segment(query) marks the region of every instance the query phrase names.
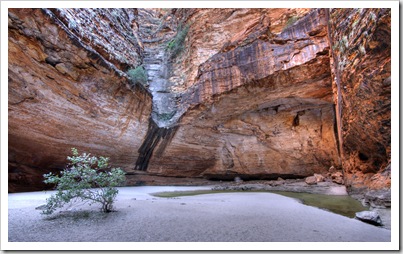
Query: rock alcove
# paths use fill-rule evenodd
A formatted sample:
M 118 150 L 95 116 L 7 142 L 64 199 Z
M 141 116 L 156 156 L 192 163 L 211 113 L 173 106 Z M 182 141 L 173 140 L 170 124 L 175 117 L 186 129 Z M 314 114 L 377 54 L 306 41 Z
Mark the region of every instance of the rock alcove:
M 390 9 L 112 9 L 9 9 L 8 16 L 8 82 L 9 192 L 40 190 L 44 188 L 42 174 L 64 168 L 71 146 L 79 150 L 110 157 L 115 166 L 122 167 L 128 174 L 128 185 L 143 184 L 202 184 L 207 180 L 233 180 L 236 176 L 246 180 L 267 180 L 281 178 L 302 178 L 316 174 L 328 174 L 330 169 L 342 172 L 344 181 L 350 192 L 390 189 L 391 86 Z M 137 82 L 131 71 L 138 67 L 147 78 Z

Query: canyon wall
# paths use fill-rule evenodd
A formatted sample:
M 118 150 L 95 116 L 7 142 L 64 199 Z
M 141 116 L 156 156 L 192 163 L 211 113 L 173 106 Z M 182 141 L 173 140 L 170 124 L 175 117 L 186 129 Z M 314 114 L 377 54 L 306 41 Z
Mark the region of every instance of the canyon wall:
M 110 156 L 114 165 L 126 168 L 133 168 L 137 157 L 137 150 L 147 129 L 147 124 L 151 109 L 151 98 L 145 90 L 131 87 L 122 69 L 126 65 L 137 65 L 141 62 L 139 46 L 135 40 L 129 37 L 131 27 L 118 27 L 117 22 L 112 22 L 114 16 L 105 16 L 101 9 L 91 11 L 86 9 L 65 10 L 65 14 L 58 10 L 24 9 L 10 9 L 8 18 L 9 22 L 8 103 L 9 191 L 17 191 L 40 190 L 44 188 L 42 175 L 52 170 L 61 170 L 66 164 L 66 157 L 71 154 L 70 148 L 75 147 L 81 152 L 90 152 L 95 155 Z M 130 24 L 130 16 L 120 12 L 119 18 L 126 17 L 125 23 Z M 110 11 L 121 12 L 122 8 Z M 111 25 L 117 30 L 111 32 Z M 122 38 L 115 38 L 118 33 Z M 111 17 L 108 23 L 106 17 Z M 87 37 L 90 33 L 92 40 Z
M 334 132 L 334 111 L 332 99 L 331 76 L 329 61 L 329 48 L 325 15 L 324 10 L 313 10 L 292 24 L 276 30 L 277 34 L 271 31 L 270 10 L 228 10 L 220 16 L 232 16 L 240 18 L 219 19 L 211 29 L 204 27 L 203 34 L 216 34 L 215 27 L 224 27 L 228 31 L 239 29 L 239 22 L 244 19 L 252 21 L 243 26 L 241 31 L 230 33 L 235 37 L 222 36 L 215 37 L 216 51 L 209 49 L 215 54 L 198 66 L 194 84 L 185 84 L 186 90 L 182 94 L 182 104 L 186 106 L 186 111 L 182 117 L 175 135 L 163 152 L 152 158 L 147 172 L 159 175 L 182 176 L 203 176 L 211 179 L 232 180 L 237 176 L 246 179 L 268 179 L 305 177 L 317 173 L 326 173 L 331 166 L 339 167 L 337 147 Z M 196 10 L 190 10 L 191 14 L 185 16 L 193 24 L 187 45 L 201 45 L 197 30 L 202 30 L 203 23 L 198 20 L 203 15 L 198 15 Z M 177 72 L 182 73 L 191 72 L 184 63 Z M 194 62 L 202 62 L 203 54 L 200 59 L 191 59 Z M 188 58 L 193 50 L 186 53 Z M 193 58 L 198 56 L 193 53 Z
M 229 180 L 239 177 L 245 180 L 254 179 L 301 178 L 317 173 L 326 174 L 331 166 L 344 172 L 346 184 L 351 190 L 390 188 L 390 17 L 390 10 L 376 9 L 225 9 L 9 9 L 9 191 L 38 190 L 44 188 L 41 175 L 51 170 L 59 170 L 64 167 L 70 148 L 110 157 L 114 166 L 122 167 L 128 174 L 127 184 L 166 184 L 203 183 L 202 179 Z M 126 71 L 141 65 L 148 74 L 143 84 L 134 84 Z M 167 51 L 168 46 L 179 41 L 177 35 L 187 28 L 180 53 L 174 56 Z
M 391 170 L 390 166 L 391 152 L 391 16 L 390 9 L 332 9 L 329 13 L 330 22 L 329 24 L 330 38 L 332 45 L 332 68 L 334 99 L 338 113 L 338 130 L 340 137 L 342 161 L 346 184 L 352 191 L 360 191 L 360 189 L 375 189 L 390 188 L 391 180 Z

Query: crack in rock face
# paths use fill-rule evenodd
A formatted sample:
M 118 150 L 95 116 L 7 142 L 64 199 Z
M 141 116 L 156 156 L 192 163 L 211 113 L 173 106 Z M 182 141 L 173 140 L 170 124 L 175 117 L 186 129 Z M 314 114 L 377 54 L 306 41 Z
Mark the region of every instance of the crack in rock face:
M 108 157 L 130 174 L 128 183 L 142 182 L 142 184 L 161 182 L 158 177 L 165 177 L 166 183 L 183 179 L 182 183 L 204 179 L 225 180 L 255 180 L 285 178 L 305 178 L 315 174 L 330 175 L 336 170 L 351 192 L 368 188 L 381 189 L 390 187 L 390 11 L 383 9 L 253 9 L 110 9 L 9 9 L 9 175 L 10 191 L 43 190 L 41 175 L 51 170 L 58 171 L 64 167 L 65 159 L 71 147 Z M 145 71 L 138 78 L 130 76 L 137 67 Z
M 176 94 L 171 90 L 174 85 L 170 80 L 172 73 L 172 54 L 169 52 L 168 47 L 169 43 L 173 43 L 180 32 L 178 26 L 172 28 L 176 30 L 176 38 L 174 32 L 170 29 L 161 31 L 161 27 L 166 26 L 166 16 L 160 16 L 160 13 L 156 11 L 144 9 L 139 9 L 139 16 L 147 20 L 149 22 L 140 23 L 138 28 L 140 36 L 144 42 L 144 56 L 142 64 L 148 75 L 148 80 L 147 85 L 153 99 L 153 109 L 151 117 L 155 124 L 161 128 L 170 128 L 176 124 L 180 116 L 178 110 L 180 95 Z
M 149 160 L 147 171 L 152 174 L 176 176 L 203 177 L 214 179 L 230 180 L 239 175 L 246 179 L 272 179 L 282 175 L 300 178 L 316 173 L 324 173 L 332 165 L 338 166 L 338 157 L 333 129 L 334 114 L 331 99 L 330 74 L 328 50 L 329 46 L 326 37 L 325 17 L 323 11 L 313 10 L 309 15 L 270 39 L 261 36 L 266 30 L 254 25 L 251 29 L 255 29 L 247 41 L 240 39 L 242 46 L 217 52 L 198 67 L 198 77 L 193 85 L 183 92 L 181 98 L 181 105 L 178 109 L 179 115 L 183 114 L 174 138 L 161 156 Z M 195 37 L 190 36 L 187 45 L 196 45 Z M 201 29 L 195 21 L 189 31 Z M 254 12 L 256 18 L 263 14 Z M 180 70 L 182 65 L 172 65 Z M 191 15 L 197 18 L 197 12 Z M 191 51 L 184 51 L 185 56 Z M 275 111 L 266 110 L 272 107 Z M 187 13 L 182 13 L 185 18 Z

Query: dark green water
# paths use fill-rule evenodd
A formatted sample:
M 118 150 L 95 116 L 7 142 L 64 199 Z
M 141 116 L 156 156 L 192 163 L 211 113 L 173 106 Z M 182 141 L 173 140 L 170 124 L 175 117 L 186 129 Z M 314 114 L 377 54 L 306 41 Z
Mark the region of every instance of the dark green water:
M 347 195 L 340 196 L 332 195 L 317 194 L 303 193 L 290 192 L 280 191 L 271 191 L 274 193 L 293 198 L 299 199 L 303 204 L 316 207 L 336 213 L 347 217 L 354 218 L 356 212 L 367 210 L 369 209 L 365 207 L 358 200 L 354 199 Z
M 302 193 L 281 191 L 248 191 L 251 192 L 265 192 L 277 194 L 293 198 L 300 200 L 303 204 L 316 207 L 351 218 L 355 218 L 355 213 L 361 211 L 368 210 L 368 208 L 364 207 L 360 202 L 346 195 L 342 196 L 327 195 L 321 194 Z M 223 193 L 244 192 L 246 191 L 225 191 L 203 190 L 198 190 L 196 191 L 185 191 L 163 192 L 155 193 L 151 195 L 158 197 L 171 198 L 185 196 L 189 196 L 205 194 Z

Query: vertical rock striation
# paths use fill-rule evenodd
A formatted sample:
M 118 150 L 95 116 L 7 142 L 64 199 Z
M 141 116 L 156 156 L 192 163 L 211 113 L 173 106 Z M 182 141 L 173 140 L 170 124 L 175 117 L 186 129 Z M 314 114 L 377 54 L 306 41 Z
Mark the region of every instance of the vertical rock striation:
M 153 108 L 151 116 L 152 119 L 156 125 L 162 128 L 168 128 L 177 122 L 176 112 L 177 104 L 177 98 L 171 90 L 173 85 L 170 79 L 172 68 L 170 61 L 170 55 L 167 49 L 167 43 L 173 36 L 175 32 L 171 29 L 176 29 L 177 25 L 170 28 L 167 31 L 165 22 L 166 16 L 161 17 L 158 11 L 150 9 L 139 9 L 139 18 L 146 22 L 139 24 L 138 32 L 144 46 L 144 51 L 143 66 L 146 72 L 147 72 L 148 80 L 147 86 L 152 96 L 153 102 Z
M 159 144 L 158 154 L 162 154 L 165 148 L 175 133 L 177 127 L 173 127 L 177 122 L 178 118 L 177 111 L 177 96 L 171 91 L 172 83 L 170 80 L 172 66 L 170 62 L 170 55 L 167 49 L 167 43 L 173 37 L 174 33 L 178 26 L 177 24 L 168 25 L 166 21 L 170 16 L 166 13 L 163 17 L 159 11 L 151 9 L 140 9 L 138 13 L 138 18 L 144 21 L 137 25 L 139 37 L 143 41 L 144 50 L 143 67 L 147 74 L 147 82 L 146 86 L 152 96 L 152 112 L 150 117 L 148 130 L 143 142 L 138 151 L 139 155 L 134 170 L 146 171 L 150 160 L 154 154 L 154 150 Z
M 329 27 L 333 59 L 332 68 L 334 99 L 339 115 L 337 126 L 340 136 L 341 152 L 346 184 L 352 192 L 367 188 L 374 189 L 390 188 L 391 111 L 391 18 L 390 9 L 332 9 L 329 14 Z
M 379 189 L 390 187 L 390 10 L 384 9 L 203 9 L 13 9 L 9 10 L 9 191 L 42 190 L 42 173 L 63 168 L 71 147 L 108 157 L 131 175 L 128 183 L 151 182 L 165 183 L 159 177 L 178 183 L 180 177 L 232 180 L 236 177 L 251 179 L 301 178 L 317 173 L 326 173 L 330 167 L 344 170 L 345 181 L 352 191 L 368 188 Z M 128 70 L 141 67 L 148 74 L 140 83 L 135 81 Z M 173 54 L 171 48 L 180 49 Z
M 172 127 L 168 128 L 160 127 L 150 118 L 147 134 L 143 142 L 138 151 L 139 152 L 139 156 L 136 163 L 134 170 L 143 170 L 141 171 L 147 170 L 149 162 L 151 158 L 154 153 L 155 148 L 158 146 L 159 148 L 156 153 L 157 156 L 161 156 L 167 146 L 173 137 L 177 128 L 178 127 Z
M 339 162 L 334 133 L 334 112 L 332 100 L 331 79 L 329 61 L 329 48 L 325 15 L 324 10 L 313 10 L 277 34 L 270 32 L 270 22 L 266 22 L 266 27 L 253 25 L 242 29 L 252 30 L 244 35 L 249 39 L 240 37 L 234 42 L 222 41 L 223 48 L 199 66 L 194 85 L 182 85 L 189 88 L 182 92 L 182 117 L 176 134 L 162 156 L 153 158 L 150 162 L 148 171 L 150 174 L 183 177 L 203 177 L 228 180 L 240 175 L 243 179 L 272 179 L 280 176 L 293 178 L 302 177 L 318 172 L 326 172 L 331 165 L 339 166 Z M 194 39 L 191 25 L 187 45 L 193 45 Z M 252 12 L 256 20 L 264 19 L 262 13 Z M 192 24 L 198 24 L 198 19 L 194 19 Z M 235 20 L 233 25 L 239 24 Z M 203 15 L 197 17 L 202 19 Z

